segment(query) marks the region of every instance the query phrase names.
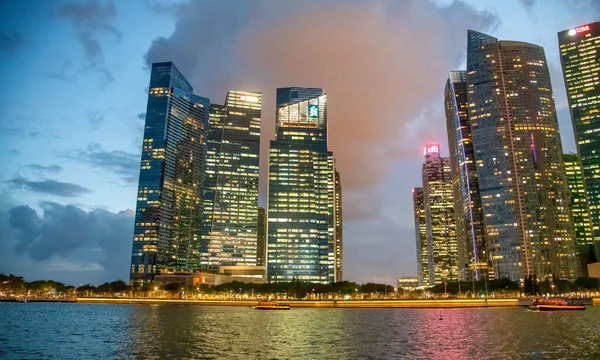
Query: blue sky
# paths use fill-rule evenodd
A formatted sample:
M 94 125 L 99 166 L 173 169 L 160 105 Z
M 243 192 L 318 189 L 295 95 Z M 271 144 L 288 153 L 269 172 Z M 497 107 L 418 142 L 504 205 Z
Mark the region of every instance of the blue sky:
M 0 1 L 0 71 L 5 85 L 0 88 L 0 153 L 3 169 L 0 173 L 0 271 L 24 275 L 28 279 L 51 278 L 70 283 L 98 283 L 128 276 L 136 187 L 150 63 L 154 61 L 174 61 L 199 94 L 221 104 L 228 89 L 263 91 L 264 97 L 261 156 L 261 201 L 264 205 L 267 144 L 274 135 L 274 88 L 290 86 L 323 87 L 329 96 L 330 146 L 336 156 L 344 191 L 345 278 L 355 281 L 392 281 L 396 277 L 416 274 L 411 188 L 419 185 L 422 144 L 439 141 L 447 154 L 442 98 L 446 72 L 464 67 L 467 27 L 504 39 L 531 42 L 544 46 L 550 67 L 565 152 L 575 150 L 558 55 L 557 31 L 599 20 L 600 6 L 594 1 L 525 0 L 441 1 L 280 1 L 266 0 L 244 1 L 33 1 Z

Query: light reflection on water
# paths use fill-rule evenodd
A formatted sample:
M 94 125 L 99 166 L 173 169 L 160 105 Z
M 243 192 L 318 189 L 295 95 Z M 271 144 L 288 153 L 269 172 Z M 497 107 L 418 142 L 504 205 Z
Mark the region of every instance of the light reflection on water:
M 257 311 L 242 307 L 218 307 L 179 305 L 33 304 L 1 303 L 0 308 L 0 358 L 5 359 L 293 359 L 512 359 L 600 359 L 600 307 L 590 307 L 585 311 L 542 313 L 527 313 L 521 308 L 455 309 L 295 309 L 288 311 Z

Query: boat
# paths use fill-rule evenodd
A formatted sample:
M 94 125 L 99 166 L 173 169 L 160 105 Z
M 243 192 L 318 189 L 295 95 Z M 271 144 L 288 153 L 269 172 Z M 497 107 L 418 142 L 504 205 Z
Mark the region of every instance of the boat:
M 289 310 L 291 305 L 287 304 L 280 304 L 276 302 L 270 301 L 264 301 L 262 302 L 258 302 L 258 304 L 257 305 L 253 307 L 253 309 L 260 310 Z
M 569 310 L 585 310 L 585 305 L 579 301 L 575 300 L 567 299 L 535 299 L 527 308 L 528 311 L 546 311 Z

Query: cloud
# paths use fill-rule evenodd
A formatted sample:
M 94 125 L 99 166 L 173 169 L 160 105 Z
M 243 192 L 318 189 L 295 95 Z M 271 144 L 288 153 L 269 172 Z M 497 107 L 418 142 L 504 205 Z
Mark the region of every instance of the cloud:
M 24 39 L 20 32 L 14 31 L 0 31 L 0 52 L 3 52 L 7 54 L 14 54 L 18 49 L 22 47 L 24 43 Z
M 100 114 L 98 111 L 90 110 L 89 110 L 87 114 L 89 122 L 94 129 L 98 127 L 98 125 L 104 121 L 104 115 Z
M 64 169 L 60 166 L 58 165 L 42 166 L 44 165 L 34 164 L 30 164 L 25 166 L 25 168 L 35 171 L 39 173 L 45 173 L 45 172 L 49 173 L 53 173 L 55 174 L 60 172 Z
M 96 71 L 100 74 L 102 83 L 105 84 L 112 82 L 114 77 L 105 64 L 104 55 L 99 39 L 99 34 L 109 34 L 114 35 L 117 39 L 121 39 L 121 34 L 113 24 L 117 14 L 114 4 L 111 1 L 104 4 L 96 0 L 89 0 L 85 2 L 77 2 L 64 4 L 57 9 L 56 14 L 59 18 L 64 18 L 70 21 L 76 29 L 78 39 L 88 62 L 88 68 Z
M 66 157 L 71 159 L 76 160 L 106 172 L 110 172 L 117 175 L 128 183 L 135 183 L 138 181 L 139 169 L 140 155 L 117 150 L 113 151 L 105 151 L 100 144 L 95 143 L 91 143 L 84 149 L 70 151 L 65 154 Z
M 0 271 L 22 274 L 34 279 L 52 277 L 61 281 L 69 280 L 73 283 L 98 283 L 118 279 L 127 279 L 133 230 L 133 211 L 128 210 L 115 213 L 100 209 L 86 211 L 74 205 L 64 205 L 52 202 L 41 202 L 42 216 L 38 215 L 34 209 L 26 205 L 22 205 L 0 209 L 0 228 L 3 232 L 3 240 L 0 246 Z
M 76 184 L 56 181 L 57 180 L 46 179 L 39 181 L 30 181 L 23 177 L 17 176 L 10 180 L 6 181 L 9 184 L 18 189 L 24 189 L 35 192 L 40 193 L 62 197 L 77 197 L 87 193 L 91 193 L 93 191 L 91 190 Z
M 146 115 L 145 111 L 144 113 L 138 113 L 137 116 L 138 119 L 145 121 Z

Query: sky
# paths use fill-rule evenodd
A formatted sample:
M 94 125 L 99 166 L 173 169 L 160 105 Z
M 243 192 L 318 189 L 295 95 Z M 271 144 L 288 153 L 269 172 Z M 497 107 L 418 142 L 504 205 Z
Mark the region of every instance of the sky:
M 394 283 L 396 276 L 416 276 L 416 256 L 411 189 L 420 185 L 423 144 L 441 143 L 443 156 L 448 154 L 442 93 L 449 71 L 465 68 L 467 29 L 474 29 L 504 40 L 517 40 L 543 45 L 549 63 L 564 152 L 576 152 L 558 53 L 557 32 L 600 20 L 600 3 L 593 0 L 388 0 L 293 0 L 113 1 L 89 0 L 71 1 L 0 0 L 0 75 L 4 83 L 0 93 L 0 272 L 19 274 L 28 280 L 53 279 L 74 285 L 128 279 L 141 148 L 150 68 L 152 62 L 173 61 L 194 87 L 194 93 L 223 104 L 227 90 L 262 91 L 260 204 L 265 206 L 268 144 L 275 134 L 275 88 L 293 86 L 322 87 L 328 95 L 329 147 L 334 153 L 342 180 L 343 193 L 344 279 L 349 281 Z

